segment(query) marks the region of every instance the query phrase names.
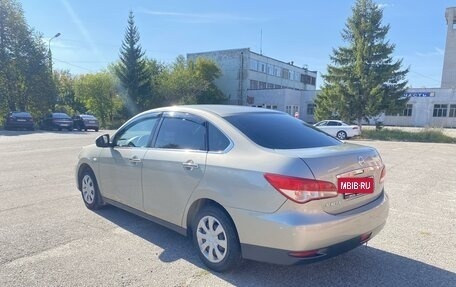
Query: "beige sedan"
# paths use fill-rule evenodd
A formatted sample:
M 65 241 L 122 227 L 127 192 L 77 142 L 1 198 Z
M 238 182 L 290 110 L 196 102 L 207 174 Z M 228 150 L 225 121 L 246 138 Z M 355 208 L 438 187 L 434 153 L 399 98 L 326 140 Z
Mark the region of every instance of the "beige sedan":
M 385 167 L 379 154 L 374 148 L 344 143 L 301 121 L 282 112 L 241 106 L 203 105 L 160 108 L 144 112 L 129 120 L 111 136 L 106 134 L 96 139 L 96 144 L 84 147 L 80 153 L 76 171 L 77 184 L 85 204 L 91 210 L 110 204 L 147 218 L 192 238 L 201 260 L 211 269 L 221 272 L 236 268 L 243 258 L 279 264 L 309 263 L 331 257 L 354 248 L 374 237 L 384 227 L 388 214 L 388 198 L 384 190 Z M 362 189 L 354 189 L 355 184 Z

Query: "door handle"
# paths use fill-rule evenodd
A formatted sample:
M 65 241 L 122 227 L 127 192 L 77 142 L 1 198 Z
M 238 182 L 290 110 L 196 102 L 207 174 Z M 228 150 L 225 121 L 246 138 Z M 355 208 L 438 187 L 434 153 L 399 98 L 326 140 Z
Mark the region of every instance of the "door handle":
M 191 160 L 189 160 L 187 161 L 182 163 L 183 168 L 184 168 L 191 171 L 191 170 L 199 168 L 199 165 L 195 163 Z
M 141 161 L 141 159 L 136 156 L 134 156 L 130 158 L 129 161 L 134 164 L 142 162 Z

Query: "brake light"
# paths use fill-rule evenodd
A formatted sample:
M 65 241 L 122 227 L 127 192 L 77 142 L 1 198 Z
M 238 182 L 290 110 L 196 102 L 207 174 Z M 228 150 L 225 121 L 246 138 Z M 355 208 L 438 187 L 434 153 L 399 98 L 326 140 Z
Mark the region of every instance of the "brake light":
M 317 200 L 325 198 L 335 197 L 338 195 L 337 188 L 333 183 L 329 182 L 303 178 L 293 177 L 275 174 L 266 173 L 264 176 L 269 183 L 278 191 L 288 198 L 298 203 L 305 203 L 313 200 Z
M 382 183 L 383 183 L 386 175 L 386 166 L 384 165 L 382 170 L 381 173 L 379 182 Z

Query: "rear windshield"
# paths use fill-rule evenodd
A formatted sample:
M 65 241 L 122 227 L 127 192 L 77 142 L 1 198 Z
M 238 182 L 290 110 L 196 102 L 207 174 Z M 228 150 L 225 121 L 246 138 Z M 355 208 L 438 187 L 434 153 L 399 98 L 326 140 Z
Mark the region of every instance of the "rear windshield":
M 66 119 L 70 119 L 70 118 L 67 114 L 63 113 L 54 113 L 53 116 L 53 118 Z
M 300 120 L 286 114 L 278 113 L 266 113 L 246 113 L 227 116 L 225 119 L 237 128 L 255 143 L 265 148 L 278 149 L 294 149 L 320 147 L 338 145 L 343 143 L 319 130 Z
M 31 115 L 27 112 L 14 112 L 13 111 L 12 116 L 21 117 L 27 118 L 31 118 Z
M 97 119 L 92 115 L 80 115 L 81 118 L 86 119 Z

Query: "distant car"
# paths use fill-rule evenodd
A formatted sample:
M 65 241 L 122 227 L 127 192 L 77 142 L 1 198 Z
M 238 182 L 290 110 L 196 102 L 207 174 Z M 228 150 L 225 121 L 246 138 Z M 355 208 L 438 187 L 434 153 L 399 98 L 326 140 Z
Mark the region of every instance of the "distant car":
M 361 132 L 358 126 L 356 125 L 350 125 L 342 121 L 338 120 L 324 120 L 314 124 L 314 126 L 323 131 L 341 140 L 347 139 L 361 134 Z
M 18 129 L 22 129 L 33 130 L 35 129 L 33 118 L 30 113 L 26 112 L 11 112 L 6 116 L 5 120 L 5 124 L 4 126 L 6 130 Z
M 86 131 L 90 129 L 93 130 L 98 131 L 99 129 L 99 123 L 98 119 L 94 116 L 93 115 L 81 114 L 82 115 L 73 116 L 73 126 L 74 128 L 80 130 L 78 131 L 84 130 Z
M 66 129 L 70 132 L 73 128 L 73 121 L 70 116 L 69 116 L 65 113 L 52 113 L 47 115 L 46 115 L 44 119 L 42 120 L 40 124 L 40 128 L 46 130 L 55 130 L 55 129 L 59 130 Z
M 193 238 L 194 245 L 202 261 L 210 268 L 219 272 L 236 268 L 242 258 L 281 264 L 308 263 L 332 257 L 361 245 L 376 235 L 384 227 L 388 214 L 388 198 L 384 190 L 385 167 L 379 154 L 374 148 L 343 142 L 283 112 L 242 106 L 198 105 L 167 107 L 146 111 L 130 119 L 111 136 L 107 134 L 98 137 L 94 144 L 85 147 L 81 150 L 76 170 L 76 181 L 84 202 L 89 209 L 96 209 L 108 203 L 144 217 Z M 359 193 L 358 185 L 372 182 L 369 193 Z M 351 186 L 351 192 L 342 192 L 347 186 Z M 357 183 L 357 187 L 340 182 Z

